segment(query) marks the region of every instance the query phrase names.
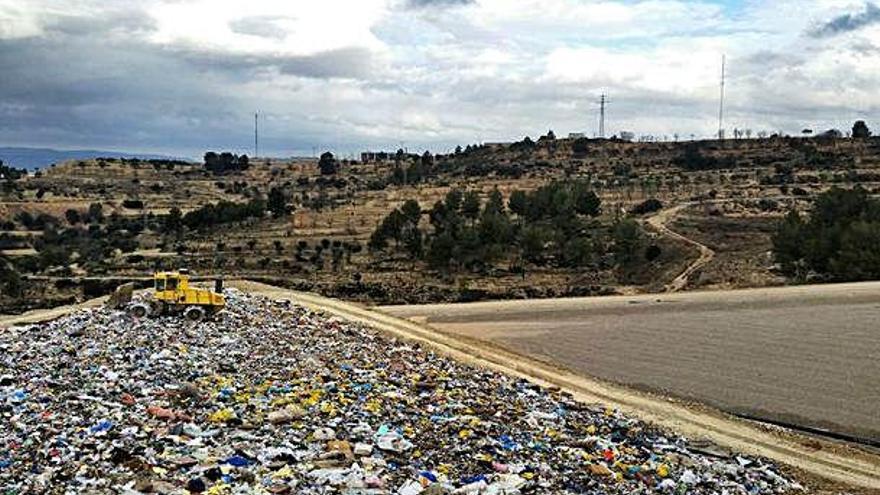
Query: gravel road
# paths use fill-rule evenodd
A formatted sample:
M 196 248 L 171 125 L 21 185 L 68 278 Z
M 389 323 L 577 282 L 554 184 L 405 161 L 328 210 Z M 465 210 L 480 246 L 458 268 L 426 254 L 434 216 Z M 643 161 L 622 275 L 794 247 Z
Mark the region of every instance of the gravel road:
M 723 410 L 814 427 L 880 440 L 880 282 L 715 292 L 699 292 L 643 296 L 519 301 L 442 305 L 381 307 L 382 312 L 422 322 L 451 333 L 488 340 L 520 353 L 562 365 L 578 373 L 701 401 Z

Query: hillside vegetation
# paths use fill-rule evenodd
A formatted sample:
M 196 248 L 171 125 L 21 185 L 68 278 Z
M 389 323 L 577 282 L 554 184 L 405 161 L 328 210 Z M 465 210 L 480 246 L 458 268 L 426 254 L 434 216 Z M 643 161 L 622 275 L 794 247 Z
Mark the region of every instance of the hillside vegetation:
M 198 274 L 263 278 L 279 284 L 363 301 L 395 303 L 662 291 L 698 255 L 693 246 L 653 231 L 643 220 L 668 208 L 684 206 L 671 225 L 716 251 L 716 260 L 692 274 L 688 288 L 736 287 L 775 284 L 802 278 L 805 271 L 833 279 L 875 277 L 871 270 L 852 275 L 830 272 L 804 258 L 773 257 L 772 228 L 751 228 L 779 222 L 789 211 L 808 212 L 816 196 L 835 186 L 850 189 L 858 185 L 866 199 L 880 187 L 880 139 L 848 139 L 832 136 L 684 142 L 636 143 L 615 140 L 557 139 L 550 134 L 514 143 L 468 146 L 444 155 L 398 153 L 370 156 L 367 162 L 340 160 L 327 152 L 318 159 L 273 160 L 210 152 L 201 164 L 165 160 L 103 159 L 66 162 L 27 176 L 4 174 L 0 215 L 2 306 L 11 309 L 94 295 L 120 279 L 149 276 L 152 270 L 187 266 Z

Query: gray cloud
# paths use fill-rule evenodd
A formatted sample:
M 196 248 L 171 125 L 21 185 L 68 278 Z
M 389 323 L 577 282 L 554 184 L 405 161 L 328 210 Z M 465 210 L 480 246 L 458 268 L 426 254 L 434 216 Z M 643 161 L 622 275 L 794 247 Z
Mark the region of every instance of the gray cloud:
M 879 52 L 880 52 L 880 47 L 876 44 L 866 40 L 860 40 L 855 42 L 851 46 L 852 50 L 856 53 L 863 56 L 870 56 Z
M 873 3 L 865 3 L 865 11 L 857 13 L 849 13 L 841 15 L 829 21 L 819 25 L 810 30 L 808 34 L 812 37 L 817 38 L 829 37 L 848 32 L 852 32 L 872 24 L 880 22 L 880 9 Z
M 226 139 L 235 144 L 236 136 L 231 132 L 243 105 L 235 92 L 229 89 L 229 79 L 222 74 L 207 74 L 146 44 L 137 42 L 103 42 L 100 36 L 93 38 L 25 39 L 0 42 L 0 65 L 9 76 L 0 87 L 0 142 L 57 147 L 75 147 L 78 143 L 146 150 L 166 148 L 171 151 L 186 152 L 194 148 L 209 147 Z
M 91 36 L 113 32 L 123 33 L 130 37 L 140 36 L 156 30 L 155 20 L 144 11 L 135 7 L 131 8 L 108 11 L 99 16 L 56 15 L 48 18 L 46 22 L 46 30 L 51 33 L 69 36 Z
M 258 109 L 265 113 L 263 147 L 278 153 L 301 153 L 314 147 L 354 146 L 365 141 L 349 131 L 345 143 L 327 141 L 327 136 L 338 136 L 343 124 L 336 125 L 306 117 L 321 112 L 338 116 L 346 111 L 345 107 L 333 108 L 332 98 L 316 102 L 313 93 L 330 84 L 357 85 L 356 78 L 368 76 L 375 59 L 368 50 L 352 48 L 319 53 L 312 56 L 248 56 L 198 50 L 191 47 L 154 45 L 137 36 L 109 35 L 96 24 L 64 21 L 56 23 L 50 36 L 0 41 L 0 62 L 4 75 L 0 90 L 0 144 L 73 148 L 79 146 L 161 152 L 198 158 L 206 149 L 227 149 L 250 153 L 253 111 Z M 278 78 L 279 74 L 293 80 L 283 83 Z
M 278 65 L 282 74 L 305 76 L 319 78 L 347 77 L 352 78 L 365 78 L 369 76 L 375 63 L 373 55 L 369 50 L 358 48 L 348 48 L 324 52 L 309 56 L 295 57 L 287 57 L 279 61 Z
M 279 40 L 283 40 L 290 32 L 281 24 L 290 19 L 286 17 L 268 16 L 253 16 L 236 20 L 230 23 L 230 29 L 236 33 Z
M 452 7 L 468 5 L 475 3 L 475 0 L 407 0 L 406 4 L 409 8 L 413 8 L 417 9 L 420 8 L 443 7 Z
M 231 77 L 244 80 L 251 79 L 256 75 L 269 75 L 275 72 L 286 75 L 320 79 L 343 78 L 355 79 L 368 77 L 376 61 L 372 52 L 362 48 L 349 48 L 325 51 L 305 56 L 232 54 L 181 47 L 167 49 L 167 53 L 183 60 L 195 67 L 225 72 Z
M 157 43 L 150 15 L 134 8 L 111 10 L 84 16 L 58 15 L 40 20 L 44 35 L 0 40 L 0 144 L 125 149 L 196 157 L 212 147 L 250 152 L 254 110 L 261 111 L 261 148 L 280 154 L 311 152 L 312 146 L 347 152 L 363 147 L 394 147 L 403 139 L 411 149 L 447 150 L 461 143 L 512 139 L 552 129 L 562 136 L 571 131 L 594 132 L 596 125 L 596 98 L 603 86 L 611 94 L 608 129 L 660 134 L 711 133 L 717 113 L 715 77 L 705 81 L 705 87 L 687 84 L 683 91 L 655 90 L 614 76 L 612 66 L 607 75 L 576 82 L 547 77 L 547 55 L 561 46 L 606 46 L 602 41 L 558 36 L 569 31 L 531 20 L 499 26 L 473 22 L 468 9 L 453 8 L 475 2 L 464 0 L 389 0 L 394 9 L 371 29 L 383 48 L 373 51 L 371 42 L 299 57 L 278 52 L 249 53 L 178 39 Z M 730 127 L 814 129 L 851 126 L 824 120 L 877 111 L 876 76 L 862 69 L 880 60 L 872 41 L 853 39 L 851 44 L 799 36 L 801 27 L 788 38 L 762 44 L 750 43 L 754 38 L 728 34 L 716 35 L 741 47 L 730 58 L 728 101 Z M 230 23 L 233 31 L 277 41 L 286 37 L 287 17 L 254 16 Z M 654 30 L 643 39 L 616 42 L 613 50 L 624 51 L 665 39 Z M 836 28 L 864 25 L 863 14 L 856 14 Z M 812 61 L 838 61 L 833 72 Z M 677 34 L 699 45 L 706 37 Z M 663 27 L 659 20 L 648 28 Z

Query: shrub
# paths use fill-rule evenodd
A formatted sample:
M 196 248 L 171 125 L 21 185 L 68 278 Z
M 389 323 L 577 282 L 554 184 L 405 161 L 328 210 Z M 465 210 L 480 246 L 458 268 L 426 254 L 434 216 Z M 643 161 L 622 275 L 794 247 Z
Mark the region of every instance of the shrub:
M 650 262 L 654 261 L 662 255 L 662 250 L 657 244 L 651 244 L 645 251 L 645 259 Z
M 631 219 L 626 219 L 618 222 L 614 227 L 612 232 L 613 242 L 613 250 L 616 262 L 621 265 L 626 265 L 638 259 L 639 254 L 643 248 L 645 240 L 642 232 L 637 222 Z
M 854 123 L 852 130 L 852 137 L 859 139 L 867 138 L 871 136 L 871 132 L 866 124 L 863 120 L 859 120 Z
M 320 157 L 318 165 L 321 175 L 332 175 L 338 173 L 338 163 L 333 154 L 330 151 L 323 153 Z
M 651 198 L 640 203 L 635 206 L 631 209 L 631 213 L 635 215 L 642 215 L 658 211 L 663 208 L 663 203 L 657 199 Z
M 246 220 L 250 218 L 261 218 L 265 215 L 266 207 L 265 202 L 259 199 L 255 199 L 245 203 L 237 203 L 226 201 L 221 201 L 216 204 L 210 204 L 196 210 L 191 211 L 185 214 L 182 218 L 183 224 L 192 229 L 202 229 L 211 227 L 220 224 L 238 222 Z
M 247 155 L 243 155 L 239 156 L 228 152 L 217 153 L 209 150 L 204 156 L 204 165 L 205 169 L 215 174 L 221 174 L 246 170 L 250 167 L 249 159 Z
M 578 156 L 582 156 L 587 154 L 589 150 L 589 139 L 582 137 L 574 140 L 572 147 L 573 153 Z
M 676 165 L 688 171 L 710 170 L 735 167 L 735 162 L 731 157 L 720 158 L 704 155 L 701 151 L 698 143 L 690 143 L 685 146 L 684 152 L 673 160 Z

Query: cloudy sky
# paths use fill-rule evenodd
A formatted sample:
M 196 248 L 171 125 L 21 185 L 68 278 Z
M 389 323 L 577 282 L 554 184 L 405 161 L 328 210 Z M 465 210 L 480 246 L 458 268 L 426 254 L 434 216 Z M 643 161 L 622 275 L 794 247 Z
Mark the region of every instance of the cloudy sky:
M 727 127 L 798 133 L 803 129 L 849 128 L 856 117 L 880 124 L 880 6 L 863 0 L 596 0 L 0 0 L 0 146 L 86 147 L 199 156 L 208 148 L 252 152 L 253 111 L 261 111 L 261 149 L 272 155 L 310 155 L 313 149 L 330 149 L 346 154 L 366 148 L 378 148 L 444 151 L 460 143 L 509 140 L 542 133 L 597 132 L 598 95 L 609 94 L 607 133 L 629 130 L 639 134 L 708 136 L 716 130 L 721 53 L 728 59 Z

